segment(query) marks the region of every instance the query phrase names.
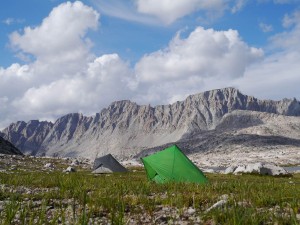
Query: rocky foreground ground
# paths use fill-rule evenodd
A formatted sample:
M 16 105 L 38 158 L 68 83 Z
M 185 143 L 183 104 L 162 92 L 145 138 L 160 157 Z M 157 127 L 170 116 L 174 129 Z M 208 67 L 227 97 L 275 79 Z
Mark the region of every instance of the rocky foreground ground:
M 5 194 L 1 194 L 0 207 L 0 217 L 7 218 L 7 207 L 15 207 L 15 216 L 9 221 L 13 224 L 23 224 L 25 219 L 23 214 L 26 208 L 33 211 L 37 211 L 36 218 L 27 219 L 27 221 L 33 224 L 44 224 L 39 214 L 44 214 L 45 219 L 51 224 L 111 224 L 112 214 L 105 209 L 99 214 L 94 216 L 83 222 L 82 210 L 85 210 L 87 214 L 91 209 L 87 206 L 83 206 L 80 200 L 73 198 L 58 199 L 62 187 L 32 187 L 24 185 L 14 185 L 6 184 L 0 178 L 0 193 L 7 193 L 7 196 L 14 195 L 25 197 L 20 201 L 16 201 L 10 197 L 5 198 Z M 90 174 L 93 162 L 87 159 L 79 158 L 36 157 L 32 156 L 10 155 L 0 154 L 0 174 L 20 175 L 20 181 L 23 174 L 33 173 L 32 179 L 39 179 L 33 175 L 39 173 L 50 174 L 59 173 L 67 174 L 81 172 L 85 172 L 86 176 L 98 176 L 107 177 L 111 176 L 110 174 L 102 175 L 94 175 Z M 152 215 L 144 211 L 144 207 L 136 205 L 140 212 L 138 215 L 132 214 L 129 210 L 125 209 L 126 219 L 127 220 L 116 224 L 165 224 L 172 221 L 176 224 L 200 224 L 201 220 L 199 216 L 196 216 L 196 210 L 192 207 L 183 208 L 183 211 L 175 207 L 160 205 L 155 206 Z M 149 199 L 161 198 L 162 200 L 167 198 L 168 194 L 165 192 L 161 194 L 152 193 L 148 194 Z M 133 168 L 142 166 L 137 161 L 128 161 L 123 163 Z M 55 195 L 49 200 L 37 198 L 33 196 L 46 195 L 48 194 Z M 63 216 L 56 217 L 60 212 L 63 207 Z M 131 172 L 137 172 L 134 168 Z M 116 217 L 121 216 L 116 213 Z M 133 197 L 124 195 L 124 197 Z M 92 191 L 90 190 L 87 195 Z
M 87 170 L 91 169 L 92 162 L 90 160 L 82 158 L 68 158 L 46 157 L 23 156 L 21 155 L 12 155 L 0 154 L 0 172 L 5 173 L 13 173 L 17 171 L 21 171 L 36 172 L 34 171 L 45 172 L 67 172 L 67 168 L 72 168 L 82 170 Z
M 130 172 L 124 175 L 116 174 L 95 175 L 91 173 L 92 161 L 85 159 L 37 157 L 10 155 L 0 155 L 0 213 L 1 223 L 12 224 L 158 224 L 232 224 L 231 217 L 243 224 L 296 224 L 300 222 L 300 177 L 296 174 L 292 176 L 277 178 L 272 177 L 220 175 L 212 173 L 206 173 L 210 181 L 210 185 L 204 186 L 182 184 L 158 185 L 148 182 L 142 168 L 137 168 L 140 164 L 132 159 L 123 163 L 130 167 Z M 205 165 L 200 160 L 197 164 Z M 197 160 L 192 155 L 192 161 Z

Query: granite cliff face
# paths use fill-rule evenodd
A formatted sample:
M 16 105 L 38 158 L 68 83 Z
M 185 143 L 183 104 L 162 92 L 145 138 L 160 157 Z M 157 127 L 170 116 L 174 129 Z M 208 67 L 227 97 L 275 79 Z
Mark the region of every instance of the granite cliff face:
M 20 149 L 23 153 L 27 154 L 31 154 L 35 155 L 40 149 L 41 144 L 53 126 L 54 125 L 50 122 L 41 121 L 36 120 L 32 120 L 27 123 L 22 121 L 19 121 L 15 123 L 10 124 L 7 128 L 4 129 L 2 136 L 3 137 L 11 142 Z
M 69 114 L 58 119 L 55 123 L 34 121 L 14 123 L 2 131 L 2 136 L 13 143 L 26 154 L 41 155 L 80 156 L 89 158 L 93 158 L 98 155 L 102 155 L 109 152 L 122 157 L 132 156 L 144 149 L 162 145 L 191 137 L 196 134 L 206 131 L 213 130 L 219 126 L 225 114 L 231 113 L 235 110 L 245 110 L 272 113 L 287 116 L 300 116 L 300 103 L 295 99 L 286 99 L 279 101 L 263 100 L 259 100 L 251 96 L 244 95 L 234 88 L 224 88 L 205 92 L 187 97 L 184 101 L 174 103 L 170 105 L 161 105 L 154 107 L 147 105 L 141 106 L 127 100 L 115 102 L 92 117 L 87 117 L 77 113 Z M 223 129 L 227 129 L 235 123 L 228 123 L 228 128 L 224 127 L 226 123 L 223 121 Z M 231 118 L 230 121 L 235 120 Z

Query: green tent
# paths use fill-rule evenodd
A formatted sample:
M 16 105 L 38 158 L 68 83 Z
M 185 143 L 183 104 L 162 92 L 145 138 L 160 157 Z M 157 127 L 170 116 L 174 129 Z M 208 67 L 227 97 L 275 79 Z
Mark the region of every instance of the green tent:
M 177 182 L 207 183 L 208 181 L 204 174 L 202 172 L 196 165 L 192 163 L 188 157 L 180 150 L 178 146 L 174 145 L 161 151 L 141 159 L 143 163 L 149 180 L 153 180 L 157 183 L 163 183 L 172 181 Z

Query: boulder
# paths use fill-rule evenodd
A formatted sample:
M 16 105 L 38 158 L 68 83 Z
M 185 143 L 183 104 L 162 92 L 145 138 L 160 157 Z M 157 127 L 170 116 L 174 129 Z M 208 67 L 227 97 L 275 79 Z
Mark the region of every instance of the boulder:
M 203 168 L 205 169 L 201 168 L 201 171 L 205 173 L 217 173 L 214 169 L 208 168 Z
M 226 174 L 230 174 L 234 172 L 237 167 L 238 166 L 229 166 L 228 169 L 227 167 L 223 173 Z
M 248 165 L 231 166 L 226 169 L 224 173 L 226 174 L 231 173 L 235 174 L 248 173 L 264 175 L 278 176 L 281 175 L 289 175 L 289 173 L 283 168 L 273 164 L 268 163 L 264 163 L 258 162 L 260 163 L 246 164 Z

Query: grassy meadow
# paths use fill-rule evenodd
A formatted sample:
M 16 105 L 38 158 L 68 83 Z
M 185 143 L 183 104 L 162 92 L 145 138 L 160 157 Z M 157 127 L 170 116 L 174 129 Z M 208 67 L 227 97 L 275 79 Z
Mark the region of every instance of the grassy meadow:
M 209 184 L 203 185 L 180 183 L 156 184 L 148 181 L 143 168 L 132 168 L 130 172 L 121 174 L 94 175 L 88 170 L 78 170 L 74 173 L 63 173 L 59 171 L 25 171 L 18 168 L 8 173 L 0 172 L 0 224 L 300 224 L 300 174 L 289 177 L 276 177 L 252 175 L 238 175 L 206 174 L 209 180 Z M 225 194 L 228 200 L 220 207 L 207 211 L 210 207 L 221 199 Z

